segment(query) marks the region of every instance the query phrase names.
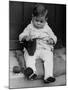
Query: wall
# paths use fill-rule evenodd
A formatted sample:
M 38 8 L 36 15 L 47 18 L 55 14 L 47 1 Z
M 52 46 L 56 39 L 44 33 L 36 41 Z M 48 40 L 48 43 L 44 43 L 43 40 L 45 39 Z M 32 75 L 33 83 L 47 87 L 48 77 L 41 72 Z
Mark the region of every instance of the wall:
M 65 5 L 61 5 L 60 7 L 60 5 L 56 5 L 56 33 L 59 39 L 60 38 L 62 41 L 63 46 L 66 46 L 66 6 Z

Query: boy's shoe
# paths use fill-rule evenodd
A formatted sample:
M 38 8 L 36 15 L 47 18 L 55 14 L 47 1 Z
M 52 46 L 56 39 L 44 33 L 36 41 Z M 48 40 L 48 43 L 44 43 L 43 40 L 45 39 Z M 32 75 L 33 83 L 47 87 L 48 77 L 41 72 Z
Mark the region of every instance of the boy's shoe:
M 29 77 L 33 72 L 33 70 L 29 67 L 24 70 L 24 75 L 25 75 L 28 80 L 29 78 Z
M 29 76 L 29 79 L 32 80 L 36 80 L 37 79 L 37 75 L 33 73 L 33 74 Z
M 51 77 L 47 78 L 45 81 L 44 79 L 44 83 L 48 83 L 55 82 L 56 79 L 54 77 Z
M 24 74 L 28 80 L 33 80 L 37 78 L 37 76 L 30 67 L 29 67 L 25 69 Z
M 47 80 L 44 80 L 45 85 L 46 84 L 51 83 Z

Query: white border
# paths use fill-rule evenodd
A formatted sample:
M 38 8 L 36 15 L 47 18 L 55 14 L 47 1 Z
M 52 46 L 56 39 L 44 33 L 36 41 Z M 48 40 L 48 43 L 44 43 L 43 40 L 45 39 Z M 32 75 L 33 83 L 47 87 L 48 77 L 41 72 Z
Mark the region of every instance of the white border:
M 8 75 L 9 71 L 9 65 L 8 67 L 9 63 L 9 0 L 0 0 L 0 90 L 7 90 L 8 88 L 8 83 L 9 85 L 8 79 L 9 81 L 9 75 L 8 77 L 9 73 Z M 68 15 L 68 0 L 11 0 L 14 1 L 23 1 L 38 2 L 53 3 L 62 4 L 66 4 L 67 6 L 67 17 Z M 53 87 L 49 87 L 37 88 L 28 88 L 30 89 L 34 90 L 33 89 L 37 90 L 41 89 L 45 90 L 45 89 L 49 90 L 53 89 L 51 90 L 63 89 L 61 90 L 68 89 L 68 84 L 67 82 L 67 86 L 61 86 L 55 87 L 57 86 Z M 68 17 L 65 19 L 67 20 L 67 24 L 66 25 L 68 24 Z M 66 29 L 67 30 L 67 34 L 68 32 L 68 25 Z M 68 61 L 67 63 L 67 70 L 68 68 Z M 67 75 L 67 81 L 68 79 L 68 73 Z M 68 42 L 67 41 L 67 46 L 68 46 Z M 68 50 L 68 49 L 67 47 L 67 52 Z M 68 34 L 67 36 L 68 39 Z M 14 90 L 16 90 L 15 88 Z M 19 90 L 18 88 L 17 90 Z M 68 56 L 68 53 L 67 54 Z
M 8 16 L 9 17 L 8 11 L 9 7 L 8 6 L 9 4 L 7 0 L 1 0 L 0 3 L 0 62 L 1 60 L 0 65 L 0 90 L 6 90 L 8 85 L 8 76 L 9 78 L 8 73 L 9 69 L 8 71 L 9 67 L 8 69 L 9 63 L 9 51 L 8 53 L 9 49 L 9 22 L 8 22 L 9 20 Z
M 34 2 L 40 2 L 45 3 L 43 2 L 47 3 L 51 3 L 62 4 L 66 4 L 67 2 L 67 0 L 9 0 L 12 1 L 21 1 Z

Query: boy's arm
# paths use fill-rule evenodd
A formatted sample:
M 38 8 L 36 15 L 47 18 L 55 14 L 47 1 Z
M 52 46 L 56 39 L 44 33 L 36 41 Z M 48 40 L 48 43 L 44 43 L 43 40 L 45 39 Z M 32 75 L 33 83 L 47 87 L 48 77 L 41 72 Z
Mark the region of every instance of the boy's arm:
M 29 36 L 29 27 L 27 26 L 24 30 L 19 36 L 19 41 L 23 40 L 21 39 L 27 39 L 25 38 Z
M 51 40 L 52 38 L 54 42 L 56 45 L 57 39 L 57 38 L 55 34 L 54 34 L 52 30 L 48 25 L 47 30 L 48 28 L 48 35 L 49 33 Z
M 50 35 L 56 45 L 57 42 L 57 38 L 55 34 L 54 34 L 51 30 Z

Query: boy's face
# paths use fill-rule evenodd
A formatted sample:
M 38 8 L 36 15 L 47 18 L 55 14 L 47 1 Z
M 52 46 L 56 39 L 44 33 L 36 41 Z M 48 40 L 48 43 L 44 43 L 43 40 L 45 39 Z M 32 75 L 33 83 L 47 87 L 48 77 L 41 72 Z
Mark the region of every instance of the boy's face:
M 37 17 L 33 17 L 32 19 L 32 22 L 35 27 L 39 29 L 44 27 L 45 23 L 46 23 L 45 16 L 41 16 Z

